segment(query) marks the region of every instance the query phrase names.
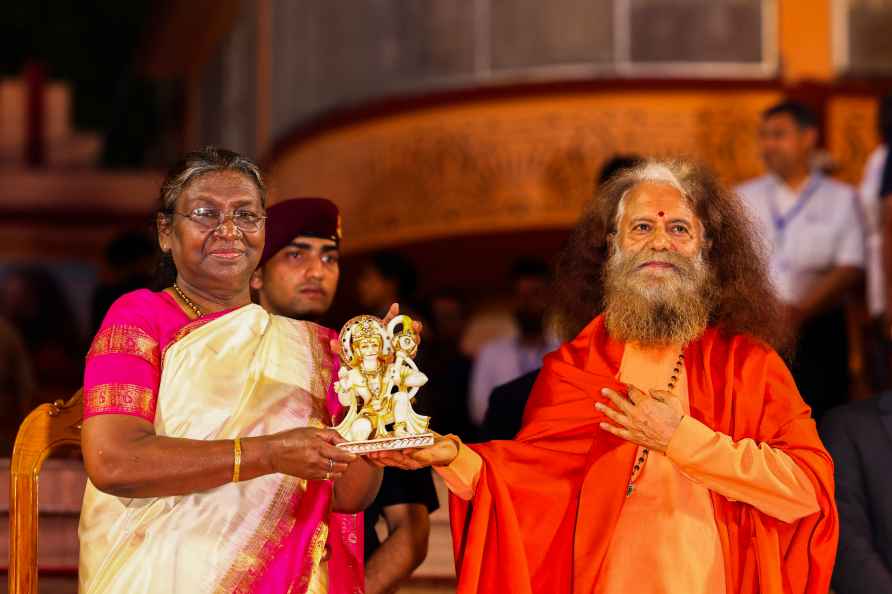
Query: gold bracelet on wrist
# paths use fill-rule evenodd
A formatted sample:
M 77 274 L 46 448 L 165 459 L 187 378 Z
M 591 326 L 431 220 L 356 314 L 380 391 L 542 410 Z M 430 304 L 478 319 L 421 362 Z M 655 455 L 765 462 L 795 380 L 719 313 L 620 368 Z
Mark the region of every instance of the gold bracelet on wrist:
M 238 437 L 233 440 L 234 457 L 233 470 L 232 482 L 235 483 L 239 482 L 240 469 L 241 459 L 241 447 L 240 438 Z

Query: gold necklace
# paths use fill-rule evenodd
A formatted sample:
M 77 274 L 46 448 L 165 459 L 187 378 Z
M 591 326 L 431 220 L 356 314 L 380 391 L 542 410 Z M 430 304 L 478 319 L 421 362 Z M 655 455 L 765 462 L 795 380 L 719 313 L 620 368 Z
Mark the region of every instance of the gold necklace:
M 202 317 L 203 314 L 200 308 L 186 296 L 184 292 L 180 289 L 176 283 L 174 283 L 173 288 L 177 294 L 183 301 L 192 311 L 197 317 Z
M 649 448 L 642 448 L 634 466 L 627 488 L 626 496 L 628 497 L 632 495 L 634 491 L 634 485 L 638 478 L 649 456 Z M 684 368 L 683 366 L 684 358 L 684 346 L 682 349 L 674 366 L 672 375 L 668 384 L 669 391 L 673 390 L 677 383 L 681 372 Z

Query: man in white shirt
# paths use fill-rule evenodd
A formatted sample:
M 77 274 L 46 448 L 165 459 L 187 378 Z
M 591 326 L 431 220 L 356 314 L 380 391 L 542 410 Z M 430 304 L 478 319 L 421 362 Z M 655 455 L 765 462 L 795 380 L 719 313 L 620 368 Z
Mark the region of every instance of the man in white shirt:
M 883 239 L 892 236 L 892 212 L 887 202 L 892 194 L 892 161 L 889 157 L 889 148 L 892 143 L 892 93 L 881 99 L 878 116 L 878 127 L 881 143 L 870 155 L 865 167 L 859 191 L 867 229 L 867 300 L 868 310 L 873 322 L 867 351 L 868 367 L 872 388 L 877 392 L 890 388 L 890 357 L 892 353 L 892 302 L 889 298 L 892 275 L 888 271 L 892 264 L 892 259 L 884 252 L 892 247 L 889 241 Z
M 772 281 L 786 306 L 789 328 L 798 338 L 793 373 L 802 394 L 818 419 L 828 408 L 847 400 L 849 383 L 848 364 L 848 345 L 843 303 L 848 293 L 862 279 L 864 264 L 864 227 L 855 191 L 852 187 L 826 177 L 810 166 L 818 137 L 817 118 L 808 108 L 798 102 L 784 101 L 763 112 L 760 139 L 762 154 L 768 173 L 742 185 L 737 190 L 751 211 L 758 230 L 765 242 Z

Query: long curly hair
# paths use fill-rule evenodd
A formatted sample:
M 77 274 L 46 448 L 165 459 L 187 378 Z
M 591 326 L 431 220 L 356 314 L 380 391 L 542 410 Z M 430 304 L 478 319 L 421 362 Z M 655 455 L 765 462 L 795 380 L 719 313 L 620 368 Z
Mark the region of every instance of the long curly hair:
M 709 315 L 709 324 L 727 335 L 746 334 L 757 338 L 789 357 L 792 341 L 782 318 L 782 307 L 767 274 L 766 258 L 754 226 L 738 197 L 719 182 L 715 175 L 701 165 L 686 161 L 649 160 L 638 166 L 625 170 L 597 189 L 559 257 L 556 272 L 555 312 L 558 325 L 565 338 L 573 337 L 604 309 L 604 284 L 603 271 L 617 228 L 618 213 L 623 198 L 636 184 L 653 179 L 649 173 L 660 169 L 671 172 L 704 228 L 706 241 L 703 256 L 716 289 Z

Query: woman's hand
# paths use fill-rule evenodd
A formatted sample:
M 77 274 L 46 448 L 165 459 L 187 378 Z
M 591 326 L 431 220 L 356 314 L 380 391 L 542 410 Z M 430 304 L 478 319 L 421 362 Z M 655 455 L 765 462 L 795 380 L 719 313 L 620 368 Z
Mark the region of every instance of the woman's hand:
M 380 467 L 390 466 L 408 470 L 415 470 L 430 466 L 448 466 L 457 456 L 459 452 L 458 443 L 453 439 L 435 434 L 435 441 L 433 445 L 423 448 L 418 448 L 377 452 L 371 453 L 367 456 L 370 462 Z
M 345 441 L 338 433 L 331 429 L 299 428 L 275 434 L 268 437 L 270 450 L 269 460 L 272 471 L 311 480 L 324 480 L 340 478 L 345 472 L 349 464 L 357 460 L 358 456 L 335 446 Z

